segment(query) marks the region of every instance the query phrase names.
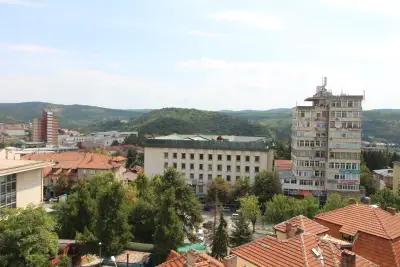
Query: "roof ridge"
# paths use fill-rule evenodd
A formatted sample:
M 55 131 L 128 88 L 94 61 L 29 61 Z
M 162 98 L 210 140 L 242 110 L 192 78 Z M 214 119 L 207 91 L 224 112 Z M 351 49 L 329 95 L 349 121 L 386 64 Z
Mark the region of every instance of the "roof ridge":
M 386 232 L 386 228 L 381 219 L 379 215 L 378 217 L 377 210 L 379 210 L 374 208 L 373 211 L 374 214 L 382 228 L 382 229 L 388 238 L 391 239 L 391 238 L 387 231 Z
M 303 234 L 300 234 L 300 238 L 301 248 L 304 258 L 305 262 L 305 267 L 308 267 L 308 262 L 306 253 L 305 248 L 304 240 L 303 238 Z

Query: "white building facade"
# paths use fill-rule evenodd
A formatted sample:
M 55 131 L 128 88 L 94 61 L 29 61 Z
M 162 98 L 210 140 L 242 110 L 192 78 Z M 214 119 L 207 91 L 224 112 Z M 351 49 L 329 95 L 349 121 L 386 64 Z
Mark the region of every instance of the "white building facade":
M 145 174 L 151 177 L 158 175 L 163 174 L 164 170 L 170 167 L 174 168 L 180 172 L 186 177 L 188 184 L 192 185 L 197 195 L 201 196 L 206 194 L 208 186 L 213 178 L 220 177 L 233 185 L 238 178 L 243 177 L 249 177 L 252 184 L 255 177 L 262 170 L 272 171 L 274 154 L 267 146 L 264 138 L 256 137 L 225 136 L 195 135 L 171 135 L 152 139 L 147 139 L 145 143 L 144 156 L 144 170 Z
M 326 84 L 326 79 L 323 86 L 317 86 L 317 94 L 305 100 L 312 102 L 312 106 L 298 106 L 293 109 L 292 134 L 292 147 L 293 175 L 291 179 L 286 179 L 283 184 L 284 193 L 290 195 L 301 195 L 305 192 L 324 197 L 331 192 L 338 192 L 344 195 L 354 195 L 359 193 L 360 174 L 362 105 L 363 95 L 334 95 L 325 88 Z

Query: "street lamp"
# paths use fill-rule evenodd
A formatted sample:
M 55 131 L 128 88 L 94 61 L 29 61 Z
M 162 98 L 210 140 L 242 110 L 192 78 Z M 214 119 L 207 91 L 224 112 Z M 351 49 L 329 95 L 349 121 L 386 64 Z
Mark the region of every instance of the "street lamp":
M 101 247 L 102 243 L 100 242 L 98 243 L 99 247 L 99 256 L 101 260 Z

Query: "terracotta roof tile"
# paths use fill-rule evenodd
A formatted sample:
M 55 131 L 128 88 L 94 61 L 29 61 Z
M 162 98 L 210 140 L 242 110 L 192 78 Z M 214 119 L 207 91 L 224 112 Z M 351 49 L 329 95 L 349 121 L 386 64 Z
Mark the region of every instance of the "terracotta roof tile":
M 320 214 L 316 216 L 317 219 L 340 225 L 340 232 L 354 236 L 359 231 L 360 231 L 387 239 L 394 239 L 400 236 L 400 216 L 394 215 L 377 207 L 363 204 L 353 204 L 355 205 L 350 205 L 343 208 Z
M 274 163 L 275 169 L 279 171 L 290 170 L 292 169 L 292 161 L 290 160 L 275 160 Z
M 303 232 L 315 234 L 317 235 L 325 233 L 329 231 L 329 228 L 318 223 L 302 215 L 300 215 L 278 224 L 274 226 L 274 229 L 278 231 L 286 233 L 286 224 L 289 223 L 293 226 L 298 227 L 303 230 Z
M 159 267 L 186 267 L 187 265 L 188 257 L 193 257 L 195 266 L 198 267 L 224 267 L 224 264 L 212 257 L 204 253 L 194 252 L 196 251 L 191 251 L 184 255 L 180 254 L 173 250 L 172 249 L 170 253 L 168 256 L 166 261 L 158 266 Z
M 313 234 L 303 233 L 292 238 L 284 240 L 279 240 L 276 238 L 271 236 L 267 236 L 241 246 L 232 249 L 231 253 L 257 266 L 263 267 L 274 266 L 279 266 L 302 267 L 306 266 L 311 267 L 318 266 L 333 267 L 337 267 L 341 266 L 342 257 L 341 255 L 342 251 L 334 244 L 328 241 L 324 240 Z M 377 265 L 356 254 L 356 267 L 378 266 Z M 313 249 L 319 253 L 320 255 L 314 254 Z

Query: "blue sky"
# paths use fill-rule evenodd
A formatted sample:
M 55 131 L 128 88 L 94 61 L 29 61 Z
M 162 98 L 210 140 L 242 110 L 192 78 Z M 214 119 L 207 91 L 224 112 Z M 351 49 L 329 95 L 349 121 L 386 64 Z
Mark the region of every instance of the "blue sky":
M 400 92 L 397 79 L 400 68 L 400 1 L 396 0 L 259 0 L 164 0 L 121 1 L 35 0 L 0 0 L 0 102 L 45 101 L 64 104 L 85 104 L 116 108 L 138 108 L 187 107 L 215 110 L 226 109 L 265 109 L 294 106 L 313 93 L 324 75 L 328 76 L 328 87 L 335 93 L 366 93 L 365 108 L 399 108 Z

